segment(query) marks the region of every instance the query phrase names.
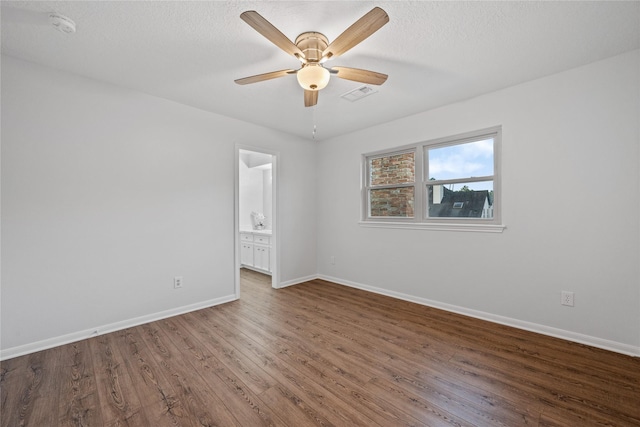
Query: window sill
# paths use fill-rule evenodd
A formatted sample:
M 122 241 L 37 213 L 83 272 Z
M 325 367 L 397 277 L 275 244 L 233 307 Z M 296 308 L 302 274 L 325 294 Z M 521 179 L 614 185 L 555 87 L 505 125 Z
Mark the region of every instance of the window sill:
M 446 223 L 417 223 L 401 222 L 379 221 L 359 221 L 359 225 L 364 227 L 377 228 L 400 229 L 427 230 L 476 232 L 501 233 L 506 227 L 505 225 L 483 224 L 476 223 L 472 224 Z

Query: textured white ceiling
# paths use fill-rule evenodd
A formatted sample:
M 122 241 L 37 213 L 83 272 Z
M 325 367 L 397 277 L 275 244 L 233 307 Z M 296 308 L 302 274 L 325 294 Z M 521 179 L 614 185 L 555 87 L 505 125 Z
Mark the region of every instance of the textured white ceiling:
M 220 114 L 310 138 L 316 124 L 318 141 L 437 107 L 640 48 L 640 2 L 568 2 L 517 2 L 299 1 L 295 2 L 275 1 L 2 1 L 2 50 L 5 54 L 123 86 Z M 389 78 L 376 94 L 352 103 L 339 97 L 360 84 L 335 78 L 320 93 L 318 106 L 305 109 L 302 92 L 294 75 L 246 86 L 235 85 L 234 79 L 276 70 L 299 67 L 299 62 L 279 49 L 238 18 L 243 10 L 256 10 L 292 39 L 304 31 L 320 31 L 331 41 L 375 5 L 384 8 L 391 21 L 367 40 L 326 65 L 362 68 L 389 74 Z M 54 11 L 67 16 L 77 23 L 77 33 L 64 35 L 47 24 L 47 12 Z

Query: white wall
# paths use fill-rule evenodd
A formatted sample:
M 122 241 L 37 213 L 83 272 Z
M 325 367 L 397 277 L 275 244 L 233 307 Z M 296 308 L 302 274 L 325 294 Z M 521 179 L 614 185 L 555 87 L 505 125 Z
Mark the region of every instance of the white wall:
M 234 297 L 234 163 L 236 143 L 279 151 L 280 280 L 290 282 L 316 273 L 316 230 L 297 218 L 309 218 L 315 224 L 315 196 L 308 190 L 315 185 L 315 143 L 136 92 L 3 56 L 2 61 L 2 254 L 1 348 L 2 358 L 86 336 L 94 330 L 103 331 L 183 310 L 223 301 Z M 173 290 L 173 276 L 184 276 L 184 289 Z
M 640 355 L 640 129 L 640 53 L 636 51 L 590 65 L 320 143 L 318 170 L 318 264 L 320 275 L 333 280 L 591 344 Z M 495 126 L 503 126 L 503 221 L 507 228 L 501 234 L 364 228 L 358 224 L 360 209 L 360 157 L 363 153 Z M 575 291 L 575 308 L 560 306 L 560 290 Z M 331 255 L 337 258 L 334 266 L 329 261 Z
M 265 221 L 265 225 L 266 229 L 272 229 L 273 209 L 272 201 L 273 191 L 273 178 L 272 169 L 264 169 L 262 175 L 262 179 L 263 187 L 262 191 L 263 205 L 263 212 L 266 217 Z

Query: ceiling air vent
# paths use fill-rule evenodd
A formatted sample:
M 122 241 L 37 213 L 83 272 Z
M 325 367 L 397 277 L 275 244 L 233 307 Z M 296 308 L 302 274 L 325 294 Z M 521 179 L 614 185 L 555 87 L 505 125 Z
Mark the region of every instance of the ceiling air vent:
M 364 85 L 360 87 L 341 95 L 341 97 L 349 101 L 354 102 L 372 94 L 377 93 L 377 90 L 368 85 Z

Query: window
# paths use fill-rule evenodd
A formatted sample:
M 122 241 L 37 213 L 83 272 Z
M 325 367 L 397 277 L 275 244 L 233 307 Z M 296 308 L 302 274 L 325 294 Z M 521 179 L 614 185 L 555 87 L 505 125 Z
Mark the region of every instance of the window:
M 396 149 L 367 154 L 363 155 L 363 225 L 422 228 L 465 229 L 476 231 L 501 231 L 504 227 L 500 225 L 499 162 L 501 129 L 498 127 L 462 135 L 425 142 Z
M 424 151 L 426 168 L 426 174 L 429 178 L 427 187 L 428 197 L 428 207 L 426 214 L 428 218 L 478 218 L 493 219 L 494 179 L 494 137 L 481 136 L 479 140 L 464 142 L 455 141 L 449 144 L 426 146 Z
M 414 218 L 415 190 L 415 150 L 387 155 L 369 157 L 368 162 L 368 180 L 370 184 L 369 195 L 369 216 L 373 218 L 378 217 L 397 217 Z

